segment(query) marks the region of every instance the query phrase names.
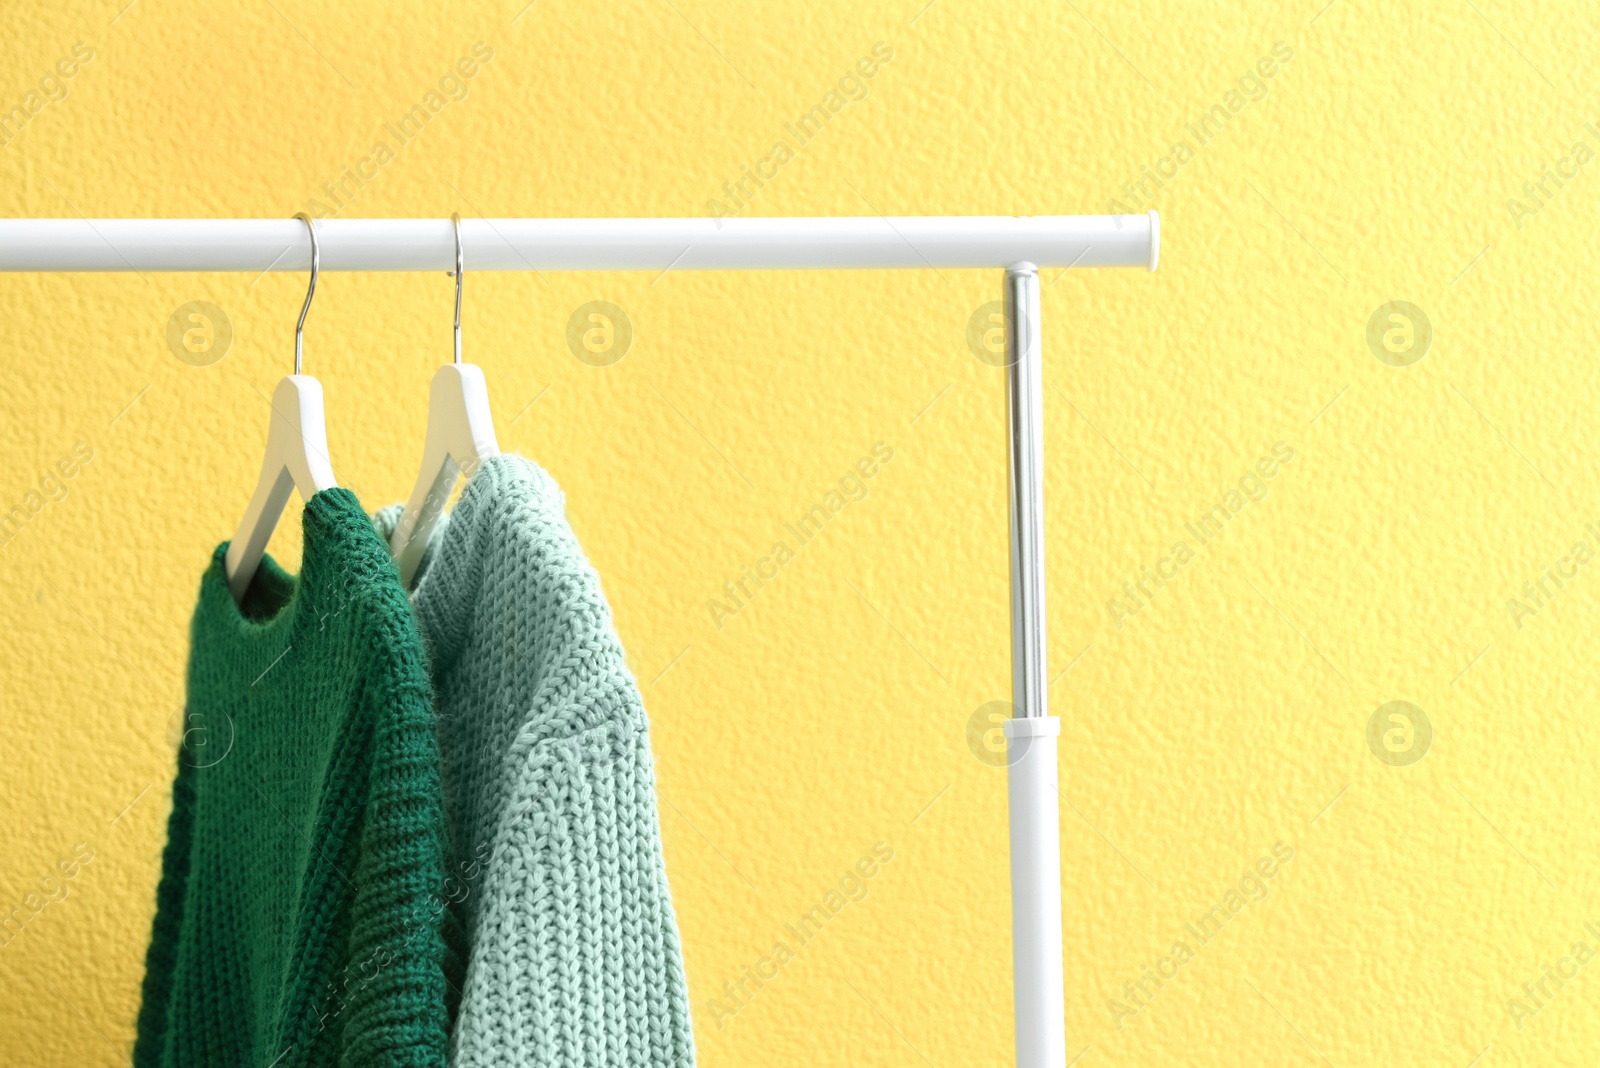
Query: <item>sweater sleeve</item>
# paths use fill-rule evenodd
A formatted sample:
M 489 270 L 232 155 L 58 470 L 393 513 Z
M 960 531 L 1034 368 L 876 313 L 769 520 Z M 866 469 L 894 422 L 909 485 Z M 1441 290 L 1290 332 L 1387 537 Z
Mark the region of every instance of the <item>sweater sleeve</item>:
M 163 853 L 162 874 L 156 892 L 156 912 L 146 956 L 146 965 L 133 1059 L 134 1068 L 156 1068 L 162 1063 L 168 1028 L 171 994 L 183 920 L 183 907 L 190 863 L 194 806 L 193 768 L 183 761 L 180 748 L 168 825 L 168 839 Z
M 566 706 L 549 718 L 577 726 L 573 733 L 523 733 L 512 753 L 518 772 L 515 789 L 502 813 L 483 885 L 473 962 L 454 1039 L 455 1068 L 487 1068 L 491 1065 L 570 1066 L 615 1063 L 654 1068 L 686 1068 L 695 1062 L 681 949 L 663 865 L 649 740 L 632 694 L 611 691 L 568 695 Z
M 349 967 L 342 981 L 344 996 L 341 1064 L 377 1068 L 442 1068 L 445 1062 L 452 985 L 459 985 L 458 938 L 449 935 L 454 921 L 446 880 L 449 852 L 429 682 L 419 656 L 416 663 L 406 662 L 366 692 L 364 713 L 374 733 L 368 798 L 360 839 L 360 853 L 351 875 L 355 886 L 350 919 Z

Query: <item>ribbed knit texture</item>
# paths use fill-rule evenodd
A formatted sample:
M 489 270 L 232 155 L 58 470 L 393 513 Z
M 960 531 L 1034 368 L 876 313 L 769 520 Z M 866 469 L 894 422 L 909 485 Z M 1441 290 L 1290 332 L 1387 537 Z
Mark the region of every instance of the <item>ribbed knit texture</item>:
M 440 765 L 425 654 L 412 611 L 383 541 L 349 490 L 331 489 L 313 496 L 303 511 L 303 566 L 298 580 L 265 558 L 241 608 L 230 595 L 224 571 L 225 544 L 216 550 L 192 621 L 185 724 L 134 1053 L 137 1068 L 256 1068 L 325 1065 L 435 1068 L 445 1063 L 448 1043 L 445 876 L 449 864 Z
M 695 1060 L 679 936 L 664 869 L 647 719 L 599 585 L 565 518 L 561 491 L 548 474 L 522 456 L 504 455 L 483 462 L 431 540 L 412 598 L 432 659 L 447 794 L 462 851 L 463 907 L 469 938 L 466 984 L 451 1046 L 455 1068 L 537 1065 L 543 1068 L 688 1068 Z M 402 508 L 396 504 L 375 518 L 384 535 L 391 533 Z

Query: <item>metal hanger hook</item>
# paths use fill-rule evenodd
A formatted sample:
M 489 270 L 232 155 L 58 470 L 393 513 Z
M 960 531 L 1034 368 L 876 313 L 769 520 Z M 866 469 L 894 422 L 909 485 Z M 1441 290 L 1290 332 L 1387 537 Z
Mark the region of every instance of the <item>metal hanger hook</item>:
M 297 322 L 295 333 L 295 349 L 294 372 L 297 376 L 302 372 L 303 327 L 314 295 L 320 266 L 320 257 L 318 243 L 313 222 L 306 213 L 297 213 L 294 218 L 305 222 L 311 243 L 311 264 L 309 285 L 305 300 Z
M 464 267 L 464 256 L 461 229 L 461 221 L 459 213 L 453 212 L 451 217 L 454 229 L 455 245 L 455 268 L 454 275 L 456 283 L 454 323 L 454 363 L 458 365 L 462 363 L 461 318 L 462 296 L 462 278 Z

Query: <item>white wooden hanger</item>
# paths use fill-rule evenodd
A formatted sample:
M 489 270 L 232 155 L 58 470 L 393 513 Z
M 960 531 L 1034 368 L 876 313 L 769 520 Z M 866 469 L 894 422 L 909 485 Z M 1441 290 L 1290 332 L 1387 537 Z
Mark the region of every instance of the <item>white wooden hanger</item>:
M 327 448 L 322 387 L 315 378 L 301 374 L 303 329 L 315 289 L 319 268 L 319 253 L 314 225 L 303 212 L 294 217 L 305 221 L 311 241 L 311 270 L 309 288 L 296 326 L 294 374 L 282 378 L 274 390 L 265 456 L 259 480 L 244 517 L 226 552 L 225 567 L 229 587 L 237 603 L 241 602 L 259 566 L 267 544 L 292 490 L 297 489 L 303 499 L 308 500 L 317 492 L 337 486 Z
M 390 550 L 398 565 L 403 584 L 409 588 L 422 559 L 430 536 L 460 473 L 470 478 L 482 460 L 500 455 L 482 368 L 462 362 L 460 317 L 464 260 L 459 213 L 453 213 L 456 257 L 456 290 L 454 332 L 454 363 L 439 368 L 432 380 L 422 466 L 415 486 L 390 539 Z

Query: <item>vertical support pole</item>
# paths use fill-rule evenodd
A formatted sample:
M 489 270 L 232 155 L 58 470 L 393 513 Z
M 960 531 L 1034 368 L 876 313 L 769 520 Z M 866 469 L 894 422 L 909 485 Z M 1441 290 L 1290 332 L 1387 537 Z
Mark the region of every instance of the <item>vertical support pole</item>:
M 1058 719 L 1048 715 L 1044 572 L 1042 362 L 1039 278 L 1034 264 L 1018 263 L 1006 269 L 1004 302 L 1007 334 L 1007 402 L 1009 433 L 1009 495 L 1012 665 L 1015 717 L 1006 722 L 1012 893 L 1016 1068 L 1065 1068 L 1061 897 L 1057 776 Z

